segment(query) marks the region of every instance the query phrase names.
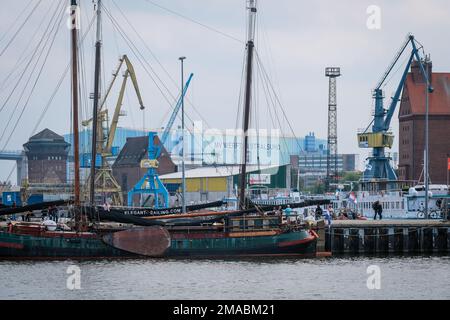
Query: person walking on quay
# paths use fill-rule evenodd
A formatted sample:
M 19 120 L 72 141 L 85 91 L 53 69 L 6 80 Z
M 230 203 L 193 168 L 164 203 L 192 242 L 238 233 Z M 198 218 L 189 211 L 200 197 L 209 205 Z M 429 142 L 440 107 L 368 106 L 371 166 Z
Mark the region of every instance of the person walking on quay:
M 324 210 L 324 217 L 327 222 L 328 227 L 330 227 L 332 222 L 332 212 L 331 214 L 330 210 Z
M 322 217 L 323 211 L 319 204 L 318 204 L 315 210 L 315 212 L 316 220 L 320 219 Z
M 284 208 L 284 214 L 286 218 L 286 222 L 288 223 L 291 222 L 291 218 L 292 210 L 289 204 L 285 210 Z
M 332 205 L 329 205 L 328 207 L 328 211 L 332 219 L 336 219 L 337 217 L 335 214 L 334 210 Z
M 382 213 L 383 209 L 382 206 L 378 200 L 373 203 L 372 207 L 374 211 L 374 220 L 376 220 L 377 216 L 378 214 L 380 218 L 381 221 L 382 219 Z

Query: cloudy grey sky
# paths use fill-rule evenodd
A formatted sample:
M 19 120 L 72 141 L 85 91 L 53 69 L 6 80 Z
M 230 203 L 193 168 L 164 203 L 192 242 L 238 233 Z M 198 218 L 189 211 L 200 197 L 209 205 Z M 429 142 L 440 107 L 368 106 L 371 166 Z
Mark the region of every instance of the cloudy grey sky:
M 328 83 L 323 70 L 328 66 L 341 66 L 342 77 L 338 80 L 338 152 L 357 153 L 356 130 L 368 126 L 372 106 L 371 91 L 409 32 L 413 33 L 432 57 L 434 71 L 450 71 L 450 45 L 448 41 L 450 26 L 450 2 L 445 0 L 368 1 L 364 0 L 328 1 L 259 0 L 257 48 L 264 66 L 267 70 L 297 136 L 303 136 L 311 131 L 325 139 L 327 131 L 327 111 Z M 186 56 L 185 71 L 196 73 L 188 96 L 194 107 L 187 105 L 187 112 L 191 120 L 200 120 L 199 112 L 209 127 L 223 129 L 235 127 L 243 59 L 246 24 L 245 0 L 134 0 L 104 0 L 104 5 L 120 25 L 146 60 L 138 59 L 121 36 L 115 30 L 107 14 L 104 14 L 104 82 L 109 81 L 112 69 L 116 66 L 119 54 L 127 53 L 134 64 L 147 110 L 144 115 L 146 128 L 161 127 L 167 120 L 171 102 L 178 91 L 179 75 L 179 56 Z M 0 142 L 0 149 L 17 150 L 31 135 L 69 60 L 69 31 L 63 21 L 35 91 L 26 104 L 26 96 L 19 101 L 19 94 L 29 72 L 25 76 L 21 84 L 0 113 L 0 133 L 6 132 Z M 6 101 L 39 39 L 59 1 L 43 0 L 11 45 L 0 57 L 0 107 Z M 60 134 L 70 132 L 70 81 L 67 76 L 36 131 L 47 127 Z M 37 0 L 9 1 L 7 9 L 0 12 L 0 51 L 4 48 L 13 34 Z M 120 126 L 142 128 L 142 117 L 131 89 L 123 102 L 129 116 L 121 118 Z M 94 33 L 90 31 L 83 45 L 86 92 L 92 91 Z M 366 11 L 370 5 L 377 5 L 381 10 L 381 29 L 368 30 L 366 23 L 369 16 Z M 270 120 L 265 110 L 263 89 L 259 88 L 258 127 L 270 127 Z M 82 33 L 94 13 L 91 0 L 81 0 Z M 6 179 L 14 163 L 0 161 L 0 180 Z M 220 34 L 162 9 L 156 3 L 227 35 Z M 123 18 L 118 8 L 122 10 L 145 43 L 145 45 Z M 398 74 L 386 88 L 386 96 L 390 96 L 398 79 Z M 82 118 L 86 117 L 91 102 L 83 98 Z M 14 26 L 14 20 L 26 6 L 31 7 Z M 395 133 L 398 128 L 396 115 L 391 123 Z M 13 127 L 23 108 L 23 114 L 14 132 Z M 160 92 L 150 75 L 155 79 L 164 94 Z M 5 86 L 5 79 L 12 70 L 12 74 Z M 108 105 L 113 106 L 114 98 Z

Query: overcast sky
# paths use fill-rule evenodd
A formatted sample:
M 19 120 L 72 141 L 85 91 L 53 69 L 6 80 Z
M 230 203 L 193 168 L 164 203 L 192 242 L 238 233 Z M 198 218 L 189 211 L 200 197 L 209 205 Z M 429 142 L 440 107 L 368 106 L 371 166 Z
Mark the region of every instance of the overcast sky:
M 445 0 L 366 1 L 362 0 L 330 1 L 259 0 L 256 47 L 297 137 L 314 131 L 319 138 L 327 138 L 327 120 L 328 79 L 323 75 L 326 66 L 340 66 L 342 75 L 338 80 L 338 151 L 345 153 L 359 153 L 356 140 L 357 129 L 366 127 L 370 121 L 372 104 L 371 91 L 393 58 L 408 32 L 412 32 L 432 57 L 434 72 L 450 72 L 450 45 L 447 37 L 450 27 L 450 2 Z M 120 54 L 127 53 L 134 64 L 145 105 L 145 127 L 152 128 L 163 126 L 167 120 L 172 98 L 178 91 L 180 73 L 178 57 L 186 56 L 185 73 L 196 73 L 187 97 L 194 104 L 185 106 L 191 120 L 201 120 L 197 112 L 207 121 L 206 127 L 223 129 L 235 127 L 241 78 L 246 26 L 245 0 L 138 0 L 132 1 L 114 0 L 145 42 L 146 47 L 123 18 L 112 0 L 104 0 L 105 6 L 145 58 L 146 63 L 137 58 L 121 36 L 114 29 L 108 15 L 104 14 L 103 32 L 104 54 L 104 81 L 108 82 Z M 13 95 L 0 113 L 0 134 L 7 128 L 0 142 L 0 149 L 19 150 L 31 134 L 69 60 L 70 39 L 65 16 L 41 76 L 29 101 L 25 105 L 27 94 L 18 104 L 18 109 L 13 114 L 21 89 Z M 43 0 L 34 13 L 8 49 L 0 56 L 0 107 L 4 104 L 34 48 L 59 1 Z M 67 76 L 36 131 L 47 127 L 60 134 L 70 132 L 70 80 Z M 37 0 L 9 1 L 7 9 L 0 11 L 0 53 L 6 45 Z M 143 121 L 133 92 L 130 86 L 123 105 L 129 116 L 120 119 L 120 126 L 142 129 Z M 83 45 L 86 92 L 92 91 L 94 33 L 90 31 Z M 258 101 L 257 116 L 259 128 L 270 128 L 270 120 L 264 100 L 264 92 L 260 86 L 257 91 Z M 367 7 L 375 5 L 381 9 L 381 29 L 371 30 L 367 26 Z M 81 0 L 82 33 L 86 30 L 88 22 L 94 14 L 92 0 Z M 6 179 L 14 164 L 10 162 L 0 161 L 0 180 Z M 212 30 L 157 7 L 155 3 L 221 32 Z M 386 88 L 386 96 L 390 97 L 399 78 L 397 74 Z M 85 118 L 92 101 L 83 99 L 82 118 Z M 11 130 L 24 106 L 24 113 L 15 130 Z M 15 25 L 14 20 L 26 6 L 30 6 Z M 398 122 L 396 114 L 391 123 L 396 134 Z M 165 93 L 162 95 L 148 73 L 153 77 Z M 14 72 L 4 87 L 4 80 L 14 68 Z M 30 73 L 26 72 L 19 90 Z M 17 61 L 23 54 L 23 62 L 16 65 Z M 291 134 L 290 130 L 282 128 L 285 134 Z M 115 102 L 112 97 L 109 107 Z M 11 115 L 10 125 L 6 126 Z M 16 181 L 13 173 L 11 180 Z

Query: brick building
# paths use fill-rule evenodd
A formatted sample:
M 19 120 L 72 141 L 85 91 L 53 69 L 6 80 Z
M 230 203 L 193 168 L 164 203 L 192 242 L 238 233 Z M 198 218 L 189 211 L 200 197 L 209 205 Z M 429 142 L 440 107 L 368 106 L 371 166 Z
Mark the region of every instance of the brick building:
M 67 183 L 67 161 L 70 143 L 65 142 L 63 137 L 48 129 L 44 129 L 44 130 L 31 137 L 28 142 L 23 145 L 28 161 L 28 181 L 31 183 L 45 183 L 50 184 Z
M 402 95 L 399 113 L 399 179 L 417 182 L 422 173 L 421 181 L 423 181 L 423 170 L 425 139 L 425 123 L 426 97 L 425 95 L 426 87 L 424 79 L 420 72 L 418 64 L 414 61 L 411 67 L 411 71 L 407 77 Z M 435 91 L 429 95 L 429 171 L 431 182 L 435 184 L 445 184 L 447 173 L 447 155 L 450 154 L 450 73 L 440 73 L 432 72 L 432 62 L 427 62 L 429 74 Z
M 148 158 L 148 136 L 143 136 L 141 137 L 132 137 L 127 139 L 125 144 L 118 156 L 112 167 L 114 176 L 116 180 L 120 185 L 125 199 L 127 198 L 127 194 L 143 176 L 147 169 L 141 168 L 140 165 L 141 160 Z M 159 163 L 159 167 L 157 170 L 159 175 L 177 172 L 177 167 L 172 161 L 170 156 L 164 147 L 162 147 L 161 154 L 158 159 Z M 158 136 L 155 136 L 155 145 L 160 145 L 160 141 Z

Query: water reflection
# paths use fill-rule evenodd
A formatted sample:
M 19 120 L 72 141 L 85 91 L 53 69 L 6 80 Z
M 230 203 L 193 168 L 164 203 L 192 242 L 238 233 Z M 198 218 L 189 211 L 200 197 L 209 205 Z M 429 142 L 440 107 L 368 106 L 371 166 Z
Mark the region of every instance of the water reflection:
M 449 257 L 413 257 L 370 257 L 307 259 L 221 259 L 208 260 L 172 259 L 125 259 L 44 261 L 0 261 L 0 299 L 424 299 L 444 299 L 450 295 Z M 381 290 L 371 290 L 367 289 L 367 268 L 371 265 L 379 265 L 381 272 Z M 68 290 L 66 284 L 68 276 L 67 269 L 71 265 L 80 266 L 81 290 Z

